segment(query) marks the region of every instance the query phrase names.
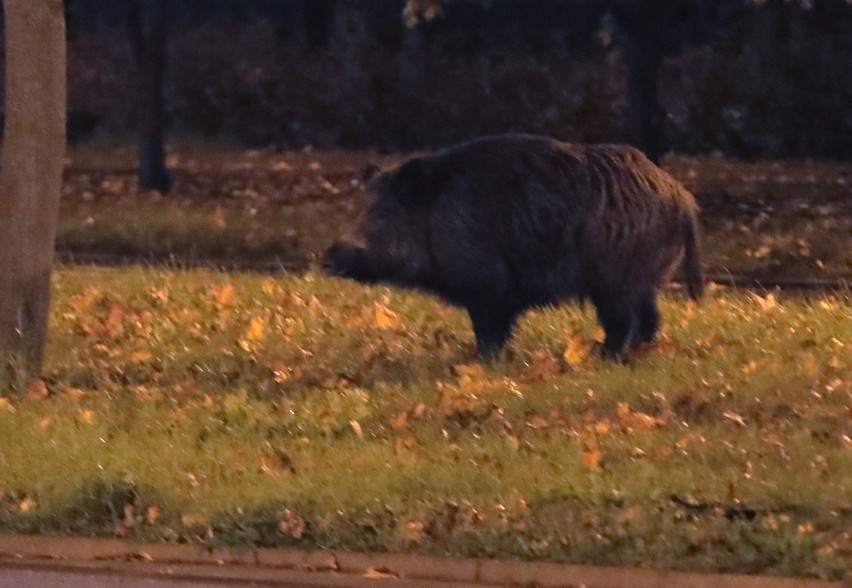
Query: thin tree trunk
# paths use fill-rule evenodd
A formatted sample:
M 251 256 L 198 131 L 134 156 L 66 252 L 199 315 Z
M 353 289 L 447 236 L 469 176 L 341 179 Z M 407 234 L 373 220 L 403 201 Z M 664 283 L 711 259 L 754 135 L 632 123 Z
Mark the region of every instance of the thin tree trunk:
M 50 297 L 50 283 L 65 151 L 66 71 L 66 48 L 63 0 L 3 0 L 5 27 L 5 107 L 4 138 L 0 176 L 0 363 L 0 386 L 9 384 L 10 368 L 18 381 L 22 370 L 26 375 L 39 373 L 44 353 Z
M 630 129 L 633 143 L 653 161 L 659 163 L 662 153 L 661 131 L 662 117 L 658 96 L 658 80 L 663 54 L 655 48 L 629 42 L 622 43 L 627 70 L 627 93 L 629 108 Z
M 128 13 L 128 32 L 139 81 L 137 116 L 139 171 L 140 188 L 169 193 L 171 187 L 171 178 L 165 163 L 164 138 L 165 121 L 163 87 L 165 64 L 165 47 L 168 18 L 167 0 L 126 0 Z

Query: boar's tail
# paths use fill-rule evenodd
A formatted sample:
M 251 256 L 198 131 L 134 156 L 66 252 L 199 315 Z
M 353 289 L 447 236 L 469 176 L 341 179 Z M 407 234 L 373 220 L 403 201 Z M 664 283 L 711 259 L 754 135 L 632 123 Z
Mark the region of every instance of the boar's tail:
M 693 216 L 684 220 L 682 227 L 684 241 L 685 251 L 683 262 L 683 267 L 685 280 L 686 290 L 690 298 L 697 300 L 702 296 L 704 287 L 704 281 L 703 272 L 701 266 L 701 255 L 698 230 L 697 221 Z

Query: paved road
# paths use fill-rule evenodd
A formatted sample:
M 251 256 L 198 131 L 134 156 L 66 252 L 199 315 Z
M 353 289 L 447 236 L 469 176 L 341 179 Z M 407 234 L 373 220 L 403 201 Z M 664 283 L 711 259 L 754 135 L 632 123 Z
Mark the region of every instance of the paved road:
M 376 588 L 460 588 L 473 585 L 465 583 L 408 580 L 380 574 L 361 575 L 330 572 L 310 572 L 281 569 L 265 569 L 254 566 L 232 565 L 223 566 L 126 562 L 101 562 L 81 564 L 71 564 L 37 560 L 0 561 L 0 588 L 148 588 L 222 588 L 323 586 L 347 588 L 368 586 Z
M 393 554 L 291 549 L 254 549 L 232 550 L 193 545 L 145 544 L 124 540 L 73 538 L 0 534 L 0 588 L 225 588 L 305 586 L 407 588 L 445 588 L 514 586 L 625 588 L 852 588 L 852 575 L 844 581 L 827 582 L 810 579 L 722 574 L 704 574 L 633 567 L 620 568 L 538 562 L 460 558 L 444 558 L 413 554 Z

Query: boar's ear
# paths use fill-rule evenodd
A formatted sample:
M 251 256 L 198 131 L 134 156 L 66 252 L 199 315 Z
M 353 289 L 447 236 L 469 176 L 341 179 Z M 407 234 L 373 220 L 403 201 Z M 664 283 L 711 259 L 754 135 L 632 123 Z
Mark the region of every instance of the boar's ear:
M 362 183 L 366 185 L 381 172 L 380 168 L 374 164 L 367 164 L 362 170 L 361 175 Z

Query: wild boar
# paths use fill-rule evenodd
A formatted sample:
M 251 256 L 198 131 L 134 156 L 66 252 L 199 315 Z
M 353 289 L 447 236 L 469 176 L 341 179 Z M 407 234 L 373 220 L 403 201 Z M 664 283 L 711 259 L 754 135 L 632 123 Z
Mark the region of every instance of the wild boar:
M 509 339 L 517 317 L 527 309 L 572 300 L 591 300 L 606 334 L 602 354 L 619 358 L 629 347 L 654 340 L 660 321 L 655 295 L 682 262 L 687 294 L 697 300 L 704 289 L 699 248 L 698 208 L 692 193 L 633 147 L 618 145 L 578 145 L 532 135 L 500 135 L 473 140 L 426 156 L 415 157 L 388 171 L 378 172 L 367 181 L 367 190 L 374 199 L 358 225 L 358 242 L 337 242 L 325 252 L 322 263 L 329 273 L 367 283 L 384 283 L 427 291 L 468 310 L 480 355 L 492 359 Z

